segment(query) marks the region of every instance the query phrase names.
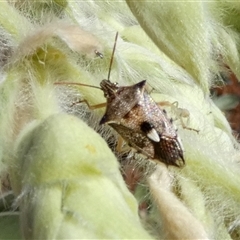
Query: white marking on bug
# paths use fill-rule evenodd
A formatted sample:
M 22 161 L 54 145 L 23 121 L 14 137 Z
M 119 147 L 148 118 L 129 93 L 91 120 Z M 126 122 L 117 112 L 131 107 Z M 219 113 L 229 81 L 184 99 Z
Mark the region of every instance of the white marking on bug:
M 160 142 L 160 138 L 156 130 L 154 128 L 150 130 L 147 135 L 149 139 L 150 139 L 155 142 Z

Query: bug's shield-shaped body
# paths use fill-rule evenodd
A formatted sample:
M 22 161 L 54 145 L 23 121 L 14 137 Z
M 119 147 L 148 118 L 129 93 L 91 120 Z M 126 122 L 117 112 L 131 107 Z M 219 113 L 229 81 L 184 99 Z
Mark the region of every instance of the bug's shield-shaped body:
M 149 95 L 145 89 L 146 80 L 131 86 L 119 86 L 115 83 L 112 83 L 108 80 L 103 80 L 100 84 L 105 96 L 107 99 L 107 103 L 106 112 L 101 121 L 100 124 L 106 123 L 113 127 L 127 142 L 130 145 L 148 157 L 154 159 L 161 161 L 168 165 L 182 166 L 185 162 L 183 156 L 183 152 L 181 144 L 171 120 L 167 118 L 165 111 L 161 110 Z

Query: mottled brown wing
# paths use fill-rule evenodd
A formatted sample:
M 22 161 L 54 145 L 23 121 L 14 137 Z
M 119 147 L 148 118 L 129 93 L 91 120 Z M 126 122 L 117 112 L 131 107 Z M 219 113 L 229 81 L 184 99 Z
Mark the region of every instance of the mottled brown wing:
M 142 153 L 148 157 L 153 158 L 154 156 L 154 148 L 150 140 L 141 132 L 133 130 L 123 125 L 113 123 L 109 123 L 109 125 L 117 131 L 121 136 L 129 145 Z
M 163 136 L 160 138 L 160 142 L 155 142 L 148 138 L 144 133 L 137 131 L 137 132 L 132 130 L 125 126 L 118 124 L 112 123 L 108 124 L 111 125 L 123 138 L 128 144 L 146 156 L 152 159 L 158 160 L 166 164 L 167 165 L 172 165 L 180 167 L 185 163 L 183 158 L 183 154 L 181 146 L 177 138 L 171 138 Z

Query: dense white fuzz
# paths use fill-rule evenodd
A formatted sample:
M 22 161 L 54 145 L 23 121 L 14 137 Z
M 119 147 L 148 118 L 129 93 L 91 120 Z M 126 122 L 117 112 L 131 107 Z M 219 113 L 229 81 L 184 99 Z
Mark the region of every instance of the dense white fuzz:
M 240 168 L 239 164 L 240 148 L 224 115 L 214 103 L 210 95 L 210 88 L 218 82 L 223 82 L 223 76 L 240 78 L 239 57 L 240 27 L 240 11 L 238 3 L 226 1 L 183 1 L 167 2 L 162 0 L 156 1 L 72 1 L 68 0 L 36 1 L 9 1 L 5 0 L 0 2 L 0 153 L 1 203 L 3 196 L 8 196 L 10 183 L 20 207 L 21 223 L 25 238 L 34 238 L 51 239 L 58 238 L 151 238 L 141 226 L 137 213 L 136 202 L 126 188 L 118 170 L 118 164 L 108 147 L 115 150 L 118 142 L 118 135 L 108 127 L 98 125 L 105 109 L 90 111 L 85 103 L 75 104 L 81 100 L 86 99 L 90 105 L 106 102 L 103 93 L 98 89 L 76 86 L 58 86 L 53 83 L 63 81 L 83 83 L 98 86 L 101 80 L 107 78 L 110 59 L 116 31 L 119 35 L 110 80 L 126 86 L 146 79 L 150 89 L 154 89 L 151 94 L 156 101 L 178 102 L 179 108 L 188 110 L 179 114 L 183 117 L 189 114 L 189 121 L 183 121 L 187 126 L 199 130 L 199 133 L 182 128 L 179 120 L 172 122 L 177 125 L 179 138 L 182 142 L 186 166 L 181 169 L 161 166 L 145 184 L 136 184 L 141 180 L 139 176 L 146 175 L 146 171 L 136 174 L 129 185 L 141 204 L 142 223 L 158 238 L 185 239 L 238 239 L 240 235 Z M 0 217 L 0 239 L 22 238 L 15 235 L 19 223 L 17 218 L 4 218 Z M 141 156 L 125 153 L 117 153 L 123 163 L 129 160 L 146 162 Z M 159 137 L 154 129 L 148 133 L 148 138 L 159 143 Z M 4 205 L 0 204 L 0 211 L 10 212 Z M 96 56 L 96 51 L 104 54 L 103 60 Z M 166 107 L 167 115 L 171 118 L 171 107 Z M 107 145 L 95 131 L 107 140 Z M 87 125 L 74 117 L 82 118 Z M 76 116 L 70 118 L 66 113 Z M 128 173 L 135 171 L 134 166 Z
M 92 34 L 80 28 L 80 26 L 69 23 L 62 21 L 56 21 L 43 25 L 45 26 L 31 26 L 35 29 L 29 33 L 20 43 L 16 50 L 15 57 L 19 58 L 33 54 L 39 47 L 43 47 L 46 42 L 53 40 L 53 37 L 58 37 L 66 43 L 68 47 L 72 50 L 88 56 L 91 57 L 96 57 L 96 52 L 102 52 L 103 49 L 99 40 Z
M 171 188 L 171 177 L 165 165 L 159 164 L 156 168 L 155 172 L 149 177 L 148 182 L 149 183 L 153 200 L 155 203 L 158 210 L 158 214 L 160 214 L 163 227 L 161 235 L 161 239 L 206 239 L 204 240 L 210 239 L 204 228 L 204 227 L 201 223 L 177 197 L 172 193 Z M 158 220 L 160 222 L 160 216 Z

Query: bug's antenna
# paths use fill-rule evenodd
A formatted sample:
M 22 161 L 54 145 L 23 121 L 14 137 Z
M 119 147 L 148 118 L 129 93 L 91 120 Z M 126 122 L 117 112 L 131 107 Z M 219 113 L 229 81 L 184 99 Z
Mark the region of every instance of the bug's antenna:
M 87 84 L 80 83 L 70 82 L 55 82 L 54 85 L 76 85 L 89 87 L 96 88 L 102 90 L 100 87 L 95 86 Z
M 111 69 L 113 61 L 113 59 L 116 47 L 117 40 L 118 36 L 118 32 L 117 31 L 115 38 L 113 49 L 110 62 L 108 74 L 107 80 L 111 79 L 110 78 Z

